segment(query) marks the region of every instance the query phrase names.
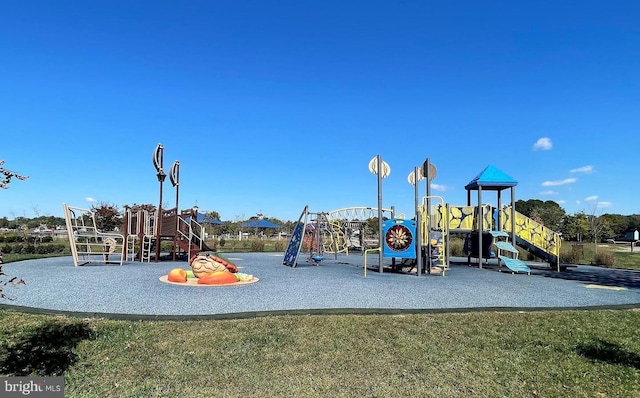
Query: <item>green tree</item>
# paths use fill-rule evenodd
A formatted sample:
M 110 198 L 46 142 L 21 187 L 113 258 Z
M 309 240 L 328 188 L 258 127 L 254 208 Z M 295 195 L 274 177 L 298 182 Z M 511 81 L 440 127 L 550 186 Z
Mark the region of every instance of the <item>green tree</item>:
M 220 220 L 220 214 L 216 211 L 206 211 L 202 213 L 212 220 Z
M 565 240 L 573 240 L 579 242 L 581 242 L 585 235 L 587 235 L 589 231 L 589 225 L 587 217 L 585 213 L 582 211 L 573 215 L 569 215 L 564 218 L 559 230 L 562 234 Z
M 215 235 L 219 235 L 223 232 L 222 224 L 214 224 L 210 222 L 215 220 L 220 221 L 220 214 L 216 211 L 204 211 L 200 213 L 208 219 L 203 223 L 203 227 L 206 233 Z
M 238 232 L 240 229 L 239 225 L 241 225 L 237 222 L 231 221 L 224 221 L 222 225 L 220 226 L 221 234 L 228 234 L 231 236 L 237 236 Z
M 631 228 L 640 230 L 640 214 L 632 214 L 634 215 L 627 216 L 628 222 L 628 228 Z
M 543 201 L 536 199 L 530 199 L 526 201 L 522 200 L 517 200 L 515 203 L 515 210 L 520 213 L 527 217 L 532 218 L 534 214 L 534 210 L 543 206 Z
M 100 202 L 96 205 L 93 205 L 91 209 L 95 214 L 96 222 L 96 227 L 102 231 L 113 231 L 117 229 L 122 227 L 123 223 L 123 219 L 119 209 L 116 205 L 110 204 L 104 202 Z
M 531 199 L 526 201 L 520 200 L 516 201 L 515 206 L 516 211 L 538 222 L 555 231 L 559 231 L 561 230 L 566 213 L 564 209 L 557 203 L 551 200 L 543 201 L 536 199 Z
M 379 235 L 379 228 L 378 217 L 373 217 L 368 219 L 367 218 L 366 223 L 364 229 L 365 237 L 374 237 Z M 384 222 L 385 218 L 383 218 Z
M 604 214 L 599 217 L 609 226 L 609 231 L 604 231 L 607 232 L 604 237 L 613 237 L 622 235 L 626 232 L 629 227 L 630 223 L 630 219 L 629 217 L 617 214 Z

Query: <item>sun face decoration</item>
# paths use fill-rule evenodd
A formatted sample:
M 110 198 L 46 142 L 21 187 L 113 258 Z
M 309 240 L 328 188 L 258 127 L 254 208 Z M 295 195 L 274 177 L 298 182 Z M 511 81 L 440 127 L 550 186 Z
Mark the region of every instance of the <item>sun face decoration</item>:
M 410 230 L 406 226 L 402 225 L 395 225 L 388 230 L 385 236 L 385 240 L 389 248 L 394 251 L 405 251 L 411 245 L 412 241 L 412 235 Z

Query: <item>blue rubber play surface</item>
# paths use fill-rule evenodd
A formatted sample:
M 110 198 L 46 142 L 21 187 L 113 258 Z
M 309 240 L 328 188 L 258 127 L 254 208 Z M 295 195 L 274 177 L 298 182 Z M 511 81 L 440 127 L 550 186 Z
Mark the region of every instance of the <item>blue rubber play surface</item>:
M 260 281 L 246 285 L 193 287 L 160 282 L 160 278 L 174 268 L 190 269 L 187 262 L 126 263 L 122 266 L 97 264 L 74 267 L 70 256 L 4 264 L 6 275 L 21 277 L 27 284 L 3 289 L 14 301 L 1 300 L 0 307 L 63 313 L 74 312 L 89 316 L 192 317 L 206 316 L 231 317 L 245 317 L 284 313 L 369 313 L 510 309 L 539 309 L 629 306 L 640 306 L 640 272 L 608 269 L 586 266 L 573 267 L 563 273 L 533 268 L 531 275 L 498 272 L 497 266 L 490 264 L 481 269 L 476 266 L 452 265 L 444 277 L 440 275 L 412 275 L 387 272 L 381 273 L 369 271 L 363 276 L 363 256 L 359 254 L 334 256 L 325 254 L 323 261 L 316 265 L 306 262 L 302 253 L 296 268 L 282 265 L 283 253 L 222 253 L 245 273 L 255 275 Z

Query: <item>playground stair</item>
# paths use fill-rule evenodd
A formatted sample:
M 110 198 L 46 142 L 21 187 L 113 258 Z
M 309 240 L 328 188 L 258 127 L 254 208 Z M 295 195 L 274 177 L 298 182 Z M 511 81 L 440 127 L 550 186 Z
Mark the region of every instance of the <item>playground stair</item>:
M 189 260 L 194 256 L 203 251 L 215 251 L 215 250 L 207 246 L 204 240 L 204 229 L 202 225 L 196 221 L 198 214 L 191 209 L 190 210 L 182 211 L 178 220 L 178 229 L 175 243 L 180 250 L 184 252 Z

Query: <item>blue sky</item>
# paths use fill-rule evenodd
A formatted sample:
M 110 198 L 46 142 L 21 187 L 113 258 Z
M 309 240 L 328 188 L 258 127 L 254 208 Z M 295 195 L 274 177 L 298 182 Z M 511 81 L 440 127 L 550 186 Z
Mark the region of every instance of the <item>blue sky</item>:
M 0 217 L 62 216 L 62 203 L 87 208 L 97 201 L 113 204 L 158 203 L 159 187 L 151 157 L 158 142 L 164 145 L 165 168 L 180 160 L 180 208 L 198 205 L 201 210 L 219 212 L 223 220 L 242 220 L 259 213 L 284 220 L 296 220 L 306 204 L 314 213 L 356 206 L 377 206 L 377 177 L 368 171 L 368 162 L 379 153 L 392 170 L 383 183 L 383 206 L 413 217 L 414 189 L 406 177 L 428 157 L 438 170 L 431 191 L 453 205 L 466 205 L 465 185 L 490 164 L 517 180 L 516 199 L 554 200 L 569 212 L 640 214 L 637 185 L 640 123 L 640 3 L 636 1 L 467 1 L 445 2 L 404 0 L 330 1 L 23 1 L 0 4 L 0 53 L 2 76 L 0 94 L 0 156 L 6 168 L 31 177 L 26 181 L 14 181 L 0 193 Z M 164 186 L 164 205 L 175 206 L 175 191 L 167 181 Z M 495 203 L 495 195 L 484 194 L 484 202 Z

